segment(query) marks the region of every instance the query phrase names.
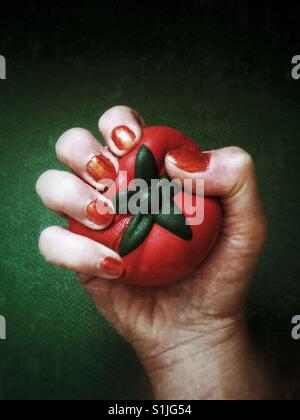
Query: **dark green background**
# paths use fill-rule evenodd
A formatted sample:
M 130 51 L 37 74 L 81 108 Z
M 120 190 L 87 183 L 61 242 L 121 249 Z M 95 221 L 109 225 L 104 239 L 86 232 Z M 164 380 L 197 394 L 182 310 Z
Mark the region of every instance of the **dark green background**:
M 109 107 L 119 104 L 127 104 L 139 110 L 149 124 L 165 124 L 180 129 L 193 138 L 205 149 L 236 145 L 246 148 L 255 158 L 270 226 L 269 240 L 252 289 L 249 304 L 249 319 L 253 336 L 266 355 L 278 380 L 286 385 L 289 397 L 295 398 L 299 393 L 300 342 L 293 342 L 290 337 L 292 316 L 300 313 L 299 216 L 299 184 L 300 82 L 291 81 L 291 57 L 300 52 L 299 37 L 300 10 L 297 2 L 221 1 L 142 2 L 109 0 L 94 2 L 56 2 L 48 3 L 30 2 L 21 6 L 10 5 L 0 18 L 0 51 L 7 59 L 7 81 L 0 81 L 0 118 L 1 224 L 0 313 L 7 318 L 8 340 L 0 343 L 0 399 L 127 399 L 149 396 L 149 386 L 142 369 L 131 349 L 115 334 L 98 313 L 72 274 L 47 265 L 39 255 L 37 245 L 38 233 L 47 226 L 62 223 L 57 217 L 44 210 L 35 193 L 35 182 L 39 175 L 48 168 L 61 168 L 55 158 L 54 146 L 59 135 L 70 127 L 83 126 L 97 134 L 97 118 Z

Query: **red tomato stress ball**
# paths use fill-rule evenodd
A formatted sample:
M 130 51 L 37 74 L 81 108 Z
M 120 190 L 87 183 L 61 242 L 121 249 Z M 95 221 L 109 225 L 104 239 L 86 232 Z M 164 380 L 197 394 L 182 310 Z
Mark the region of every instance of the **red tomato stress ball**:
M 196 226 L 189 222 L 189 217 L 182 205 L 178 204 L 185 198 L 191 199 L 188 192 L 177 191 L 172 194 L 164 194 L 164 188 L 160 186 L 162 180 L 168 178 L 165 172 L 164 164 L 166 154 L 171 150 L 183 148 L 199 154 L 199 148 L 188 138 L 176 130 L 166 127 L 151 127 L 145 129 L 141 143 L 131 152 L 120 160 L 120 171 L 127 171 L 128 183 L 124 181 L 124 172 L 119 174 L 114 187 L 105 194 L 111 199 L 115 198 L 116 210 L 120 212 L 120 207 L 128 202 L 134 193 L 129 191 L 127 184 L 134 179 L 143 179 L 147 184 L 143 191 L 139 191 L 142 203 L 150 203 L 155 189 L 160 188 L 159 196 L 164 210 L 156 212 L 158 214 L 117 214 L 112 225 L 103 231 L 94 231 L 87 228 L 70 218 L 70 231 L 88 237 L 114 250 L 122 256 L 125 262 L 125 273 L 120 281 L 128 285 L 143 286 L 160 286 L 173 283 L 193 272 L 208 255 L 212 249 L 219 235 L 222 218 L 221 208 L 218 200 L 211 198 L 204 198 L 204 221 Z M 193 205 L 203 203 L 201 199 L 194 195 L 192 199 Z M 156 184 L 150 182 L 154 179 L 159 179 Z M 118 194 L 114 198 L 116 186 Z M 175 213 L 174 208 L 182 210 Z

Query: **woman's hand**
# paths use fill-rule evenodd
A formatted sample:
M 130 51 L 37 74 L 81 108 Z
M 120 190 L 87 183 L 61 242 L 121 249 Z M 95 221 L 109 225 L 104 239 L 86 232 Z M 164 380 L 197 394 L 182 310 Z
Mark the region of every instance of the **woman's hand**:
M 189 399 L 220 398 L 225 399 L 272 398 L 272 391 L 264 367 L 249 341 L 244 315 L 245 302 L 258 259 L 266 239 L 266 221 L 260 198 L 253 160 L 246 152 L 236 146 L 204 153 L 202 161 L 180 151 L 173 151 L 166 156 L 166 169 L 171 178 L 205 179 L 205 195 L 220 197 L 224 212 L 222 233 L 214 250 L 198 271 L 184 281 L 164 288 L 146 289 L 128 287 L 115 280 L 123 274 L 123 260 L 113 251 L 87 238 L 81 237 L 59 227 L 52 227 L 45 230 L 40 236 L 40 250 L 48 262 L 71 269 L 78 273 L 82 283 L 106 318 L 136 350 L 151 380 L 157 397 L 165 399 Z M 73 129 L 64 134 L 58 141 L 56 149 L 59 160 L 73 170 L 76 176 L 65 172 L 49 171 L 42 175 L 37 184 L 37 191 L 46 206 L 57 213 L 69 215 L 92 229 L 104 229 L 112 220 L 112 211 L 101 217 L 97 211 L 105 206 L 109 209 L 113 206 L 100 192 L 115 178 L 118 170 L 118 159 L 137 145 L 141 138 L 143 120 L 137 113 L 126 107 L 116 107 L 106 113 L 100 120 L 99 127 L 109 149 L 104 149 L 90 133 L 81 129 Z

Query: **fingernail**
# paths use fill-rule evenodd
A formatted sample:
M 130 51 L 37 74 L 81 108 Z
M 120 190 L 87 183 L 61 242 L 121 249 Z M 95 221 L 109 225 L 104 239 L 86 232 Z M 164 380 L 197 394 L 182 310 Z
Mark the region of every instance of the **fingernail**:
M 114 129 L 112 133 L 112 139 L 119 150 L 128 150 L 132 148 L 135 143 L 136 139 L 136 137 L 135 133 L 126 126 L 119 126 Z
M 168 160 L 180 169 L 186 172 L 193 173 L 201 172 L 205 172 L 208 168 L 210 163 L 211 157 L 211 153 L 206 153 L 200 152 L 192 153 L 184 150 L 178 149 L 179 150 L 174 150 L 168 153 L 167 158 Z
M 107 202 L 100 200 L 93 200 L 88 206 L 86 210 L 86 215 L 90 221 L 91 221 L 97 225 L 100 226 L 104 228 L 109 226 L 112 222 L 114 218 L 114 216 L 113 209 L 109 206 Z
M 112 257 L 106 257 L 102 262 L 100 265 L 100 271 L 108 275 L 116 278 L 121 277 L 125 270 L 124 263 L 123 261 Z
M 99 182 L 104 179 L 110 179 L 115 180 L 117 176 L 117 173 L 115 167 L 111 161 L 106 157 L 104 155 L 100 154 L 91 159 L 87 165 L 87 171 L 90 176 L 97 182 Z

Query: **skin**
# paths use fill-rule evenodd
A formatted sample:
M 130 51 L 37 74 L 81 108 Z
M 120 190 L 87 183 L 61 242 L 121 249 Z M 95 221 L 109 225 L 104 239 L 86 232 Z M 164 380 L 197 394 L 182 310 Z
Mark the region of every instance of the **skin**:
M 61 228 L 51 227 L 42 232 L 40 239 L 40 250 L 48 262 L 74 270 L 104 316 L 121 335 L 131 343 L 145 367 L 157 399 L 271 399 L 277 397 L 266 367 L 250 340 L 244 315 L 245 303 L 258 260 L 265 242 L 267 229 L 265 216 L 261 202 L 253 160 L 248 153 L 236 146 L 210 151 L 211 156 L 209 165 L 201 172 L 188 173 L 178 167 L 171 156 L 166 155 L 166 169 L 171 178 L 205 179 L 205 195 L 220 197 L 224 212 L 222 233 L 214 250 L 198 271 L 182 282 L 164 288 L 144 289 L 123 286 L 111 276 L 101 271 L 98 262 L 109 256 L 121 260 L 115 252 L 90 240 L 71 233 Z M 74 171 L 76 175 L 71 175 L 65 172 L 48 171 L 37 181 L 37 191 L 46 206 L 54 211 L 72 216 L 91 228 L 100 229 L 104 227 L 91 225 L 85 218 L 84 209 L 92 198 L 101 200 L 102 184 L 93 182 L 86 172 L 86 162 L 101 150 L 100 144 L 86 130 L 72 129 L 59 138 L 56 149 L 59 160 Z M 141 138 L 143 120 L 136 112 L 127 107 L 115 107 L 104 114 L 99 121 L 99 129 L 109 148 L 105 153 L 118 168 L 117 157 L 123 156 L 126 151 L 121 151 L 113 144 L 112 133 L 116 127 L 125 125 L 136 134 L 136 146 Z

